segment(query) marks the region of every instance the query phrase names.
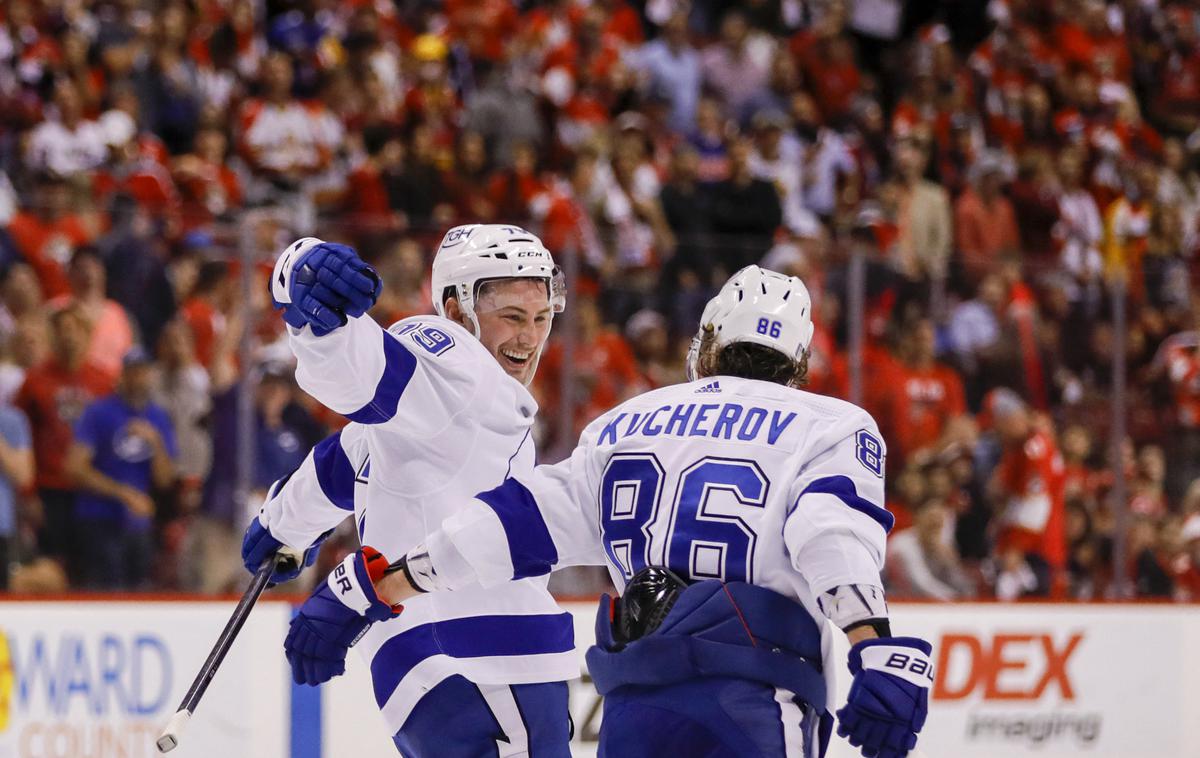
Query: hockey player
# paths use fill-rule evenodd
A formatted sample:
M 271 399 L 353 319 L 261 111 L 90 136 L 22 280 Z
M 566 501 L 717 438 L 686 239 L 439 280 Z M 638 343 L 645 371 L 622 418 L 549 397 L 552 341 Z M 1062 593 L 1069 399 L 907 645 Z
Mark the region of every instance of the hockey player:
M 273 485 L 260 515 L 249 525 L 242 557 L 252 571 L 283 545 L 310 551 L 327 531 L 353 513 L 363 544 L 399 555 L 450 515 L 449 506 L 502 481 L 507 474 L 529 475 L 535 462 L 530 430 L 538 407 L 526 388 L 534 373 L 554 315 L 564 307 L 563 284 L 549 252 L 533 234 L 513 226 L 471 225 L 450 229 L 437 251 L 431 276 L 437 316 L 412 317 L 383 330 L 364 314 L 380 292 L 378 277 L 349 247 L 310 238 L 297 241 L 281 254 L 273 271 L 272 294 L 288 324 L 289 341 L 298 361 L 296 380 L 309 394 L 353 422 L 315 448 L 296 472 Z M 571 619 L 548 594 L 544 578 L 415 599 L 403 611 L 378 601 L 370 586 L 384 566 L 368 548 L 341 563 L 301 607 L 288 632 L 284 647 L 296 682 L 316 685 L 342 673 L 348 648 L 354 644 L 370 668 L 374 694 L 401 754 L 410 758 L 508 755 L 570 756 L 566 680 L 578 676 Z
M 590 424 L 569 460 L 512 477 L 456 511 L 426 542 L 395 562 L 377 586 L 383 597 L 398 602 L 422 592 L 542 574 L 561 565 L 606 562 L 620 598 L 603 599 L 597 622 L 597 645 L 588 652 L 589 670 L 605 700 L 599 755 L 606 758 L 681 756 L 760 758 L 823 755 L 833 723 L 825 708 L 834 664 L 829 659 L 831 625 L 842 629 L 852 642 L 849 663 L 853 678 L 846 705 L 838 712 L 839 732 L 868 757 L 900 758 L 912 750 L 926 718 L 932 646 L 922 639 L 891 636 L 880 572 L 892 517 L 883 507 L 885 449 L 871 416 L 851 404 L 801 391 L 812 330 L 809 295 L 800 281 L 751 266 L 737 273 L 707 306 L 689 361 L 690 383 L 660 389 L 627 401 Z

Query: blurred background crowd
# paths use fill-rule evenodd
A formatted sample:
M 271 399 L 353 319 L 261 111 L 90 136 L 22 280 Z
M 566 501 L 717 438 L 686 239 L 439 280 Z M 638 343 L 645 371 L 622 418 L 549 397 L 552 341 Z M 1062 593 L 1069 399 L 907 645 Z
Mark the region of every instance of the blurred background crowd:
M 809 389 L 862 403 L 877 419 L 888 443 L 888 507 L 895 515 L 886 579 L 892 597 L 937 599 L 1047 597 L 1200 599 L 1200 41 L 1200 3 L 1193 0 L 1000 0 L 946 3 L 890 0 L 278 0 L 4 0 L 0 23 L 0 590 L 46 593 L 73 589 L 225 591 L 245 580 L 237 556 L 241 531 L 269 483 L 293 469 L 313 444 L 343 422 L 295 388 L 280 319 L 270 308 L 265 282 L 275 251 L 302 234 L 351 243 L 380 270 L 386 289 L 373 315 L 382 323 L 432 310 L 427 283 L 433 245 L 449 225 L 498 220 L 538 232 L 569 274 L 568 313 L 558 321 L 536 382 L 542 461 L 561 459 L 586 421 L 632 394 L 683 379 L 683 358 L 703 305 L 730 273 L 751 262 L 802 277 L 813 295 L 818 328 L 809 362 Z M 603 589 L 604 572 L 579 571 L 555 581 L 568 593 Z M 326 545 L 325 567 L 354 536 Z

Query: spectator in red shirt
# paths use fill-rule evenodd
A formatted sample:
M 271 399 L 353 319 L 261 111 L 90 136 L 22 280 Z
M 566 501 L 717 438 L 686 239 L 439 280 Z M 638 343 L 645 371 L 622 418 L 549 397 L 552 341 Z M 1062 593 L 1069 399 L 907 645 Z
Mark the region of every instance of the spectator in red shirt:
M 86 360 L 105 373 L 114 383 L 122 372 L 122 358 L 134 344 L 133 329 L 127 314 L 120 304 L 106 296 L 106 274 L 103 262 L 94 248 L 85 247 L 78 250 L 72 258 L 68 274 L 71 288 L 71 295 L 53 299 L 48 303 L 52 307 L 62 307 L 68 304 L 76 304 L 92 326 Z
M 362 161 L 347 177 L 342 203 L 348 228 L 361 238 L 374 238 L 401 230 L 406 226 L 407 220 L 402 213 L 393 209 L 388 189 L 388 177 L 401 166 L 403 153 L 403 144 L 390 128 L 382 125 L 367 126 L 363 131 L 363 146 L 366 154 Z
M 39 539 L 43 553 L 70 562 L 77 553 L 73 525 L 74 485 L 65 468 L 66 455 L 72 441 L 72 428 L 85 407 L 95 399 L 111 392 L 114 386 L 111 376 L 86 360 L 91 325 L 79 306 L 70 305 L 51 315 L 52 351 L 50 359 L 28 371 L 25 382 L 13 403 L 30 419 L 36 465 L 35 483 L 43 510 L 43 524 Z
M 588 422 L 639 391 L 643 381 L 634 354 L 621 334 L 604 324 L 594 296 L 577 294 L 573 298 L 572 305 L 578 330 L 576 346 L 571 359 L 571 402 L 575 424 L 571 439 L 575 439 Z M 540 388 L 539 397 L 544 399 L 545 418 L 553 418 L 562 411 L 561 376 L 566 371 L 563 342 L 555 340 L 546 350 L 536 384 Z
M 1005 170 L 1001 157 L 985 153 L 972 168 L 972 181 L 955 203 L 954 214 L 955 242 L 968 280 L 974 283 L 980 281 L 1001 254 L 1018 251 L 1020 242 L 1013 206 L 1002 191 L 1005 180 Z
M 974 441 L 974 425 L 966 411 L 963 383 L 959 375 L 950 367 L 935 360 L 935 335 L 933 323 L 926 318 L 917 322 L 905 341 L 902 357 L 893 385 L 888 427 L 892 430 L 888 455 L 897 463 L 910 462 L 921 464 L 929 462 L 951 447 L 972 445 Z
M 70 288 L 65 271 L 65 266 L 76 248 L 93 240 L 95 235 L 83 218 L 68 211 L 71 200 L 69 187 L 63 179 L 47 174 L 38 178 L 29 206 L 18 212 L 9 223 L 8 230 L 18 251 L 33 268 L 36 273 L 44 295 L 49 298 L 70 294 Z
M 1193 300 L 1193 330 L 1172 335 L 1165 340 L 1161 349 L 1161 366 L 1171 393 L 1174 425 L 1168 469 L 1167 490 L 1169 498 L 1178 499 L 1193 480 L 1200 478 L 1200 296 Z
M 217 128 L 210 127 L 202 129 L 197 133 L 193 152 L 175 158 L 172 169 L 182 200 L 184 229 L 188 230 L 222 216 L 240 206 L 242 199 L 242 189 L 240 180 L 237 175 L 227 164 L 228 141 L 224 132 Z
M 985 412 L 992 422 L 1003 449 L 1001 458 L 988 486 L 988 491 L 999 512 L 999 533 L 995 551 L 1002 569 L 1002 578 L 997 580 L 997 595 L 1005 600 L 1025 593 L 1001 586 L 1004 576 L 1021 577 L 1032 571 L 1037 578 L 1036 592 L 1044 595 L 1057 590 L 1066 557 L 1064 534 L 1064 481 L 1063 462 L 1052 436 L 1039 427 L 1026 403 L 1011 390 L 1001 388 L 991 392 L 985 402 Z
M 180 314 L 191 329 L 197 359 L 211 373 L 217 342 L 225 330 L 225 314 L 236 300 L 236 283 L 230 275 L 228 264 L 222 261 L 207 261 L 200 266 L 192 292 L 180 308 Z

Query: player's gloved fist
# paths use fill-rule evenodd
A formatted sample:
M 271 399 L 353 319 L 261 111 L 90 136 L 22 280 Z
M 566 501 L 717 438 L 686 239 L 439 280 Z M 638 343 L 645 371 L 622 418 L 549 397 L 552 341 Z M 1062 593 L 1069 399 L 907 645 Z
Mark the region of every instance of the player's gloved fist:
M 270 533 L 269 528 L 262 523 L 262 513 L 257 517 L 251 520 L 244 534 L 241 552 L 244 565 L 249 572 L 255 573 L 265 560 L 272 559 L 285 545 Z M 288 563 L 277 567 L 270 578 L 271 585 L 287 582 L 297 577 L 303 569 L 313 564 L 318 556 L 321 545 L 330 532 L 326 532 L 315 540 L 304 552 L 301 563 Z
M 388 605 L 378 597 L 373 584 L 382 579 L 389 560 L 372 548 L 364 546 L 357 552 L 348 556 L 307 599 L 291 622 L 284 644 L 286 658 L 291 666 L 294 682 L 315 686 L 345 672 L 345 655 L 373 622 L 386 620 L 400 613 L 403 607 Z
M 924 640 L 908 637 L 863 640 L 852 647 L 849 656 L 849 668 L 854 677 L 845 706 L 837 712 L 838 733 L 869 758 L 903 758 L 913 749 L 927 716 L 929 689 L 933 680 L 933 667 L 930 661 L 931 645 Z
M 288 246 L 278 258 L 272 274 L 271 291 L 275 307 L 282 308 L 285 321 L 298 329 L 308 324 L 316 336 L 322 336 L 345 324 L 348 317 L 360 317 L 375 304 L 382 289 L 382 282 L 373 268 L 362 260 L 351 247 L 314 238 L 302 238 Z

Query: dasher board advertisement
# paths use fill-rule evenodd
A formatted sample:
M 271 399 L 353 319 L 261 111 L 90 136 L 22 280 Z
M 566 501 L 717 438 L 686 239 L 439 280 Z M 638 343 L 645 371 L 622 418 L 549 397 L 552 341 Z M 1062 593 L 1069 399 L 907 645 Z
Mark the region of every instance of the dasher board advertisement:
M 233 609 L 233 602 L 0 602 L 0 758 L 150 758 L 157 755 L 154 740 L 192 681 Z M 292 609 L 287 603 L 269 602 L 257 606 L 216 676 L 174 758 L 199 758 L 289 755 L 290 679 L 279 647 Z

